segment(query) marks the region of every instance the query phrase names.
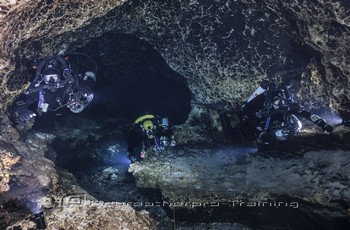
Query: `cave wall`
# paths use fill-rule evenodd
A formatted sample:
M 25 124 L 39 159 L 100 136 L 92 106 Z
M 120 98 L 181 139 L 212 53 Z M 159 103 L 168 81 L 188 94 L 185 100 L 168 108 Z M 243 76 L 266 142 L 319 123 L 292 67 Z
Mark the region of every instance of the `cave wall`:
M 342 107 L 347 111 L 348 105 L 349 93 L 347 89 L 349 72 L 349 50 L 347 45 L 349 41 L 349 6 L 343 1 L 284 1 L 274 0 L 262 2 L 258 1 L 197 1 L 136 1 L 128 2 L 121 10 L 128 12 L 118 19 L 116 29 L 124 32 L 133 33 L 144 38 L 157 48 L 171 67 L 187 78 L 191 89 L 198 101 L 208 103 L 222 100 L 233 106 L 240 104 L 256 86 L 258 81 L 265 78 L 271 78 L 279 81 L 286 78 L 293 78 L 295 86 L 295 91 L 303 100 L 306 107 L 313 108 L 330 105 L 335 109 Z
M 35 201 L 41 197 L 57 189 L 58 189 L 59 177 L 57 173 L 53 162 L 44 157 L 45 152 L 48 150 L 48 144 L 53 140 L 54 136 L 49 134 L 39 133 L 34 133 L 23 136 L 16 129 L 10 125 L 8 125 L 10 122 L 7 117 L 1 114 L 0 123 L 0 188 L 0 206 L 11 200 L 21 200 L 23 206 L 29 209 L 31 205 L 28 201 Z M 2 216 L 4 210 L 0 210 L 0 216 Z M 0 229 L 3 219 L 0 217 Z
M 198 101 L 206 103 L 216 102 L 220 100 L 225 101 L 233 106 L 241 103 L 256 86 L 258 81 L 271 76 L 277 71 L 292 68 L 297 68 L 303 65 L 306 61 L 308 50 L 294 40 L 292 26 L 281 13 L 276 13 L 265 4 L 252 1 L 177 1 L 157 2 L 140 1 L 129 6 L 131 17 L 122 17 L 118 22 L 117 30 L 125 31 L 123 24 L 128 23 L 127 28 L 132 28 L 132 32 L 146 39 L 158 49 L 170 66 L 186 78 L 193 93 Z M 127 10 L 128 4 L 123 7 Z
M 341 0 L 337 1 L 323 0 L 311 1 L 289 0 L 287 1 L 281 1 L 281 5 L 289 14 L 290 20 L 294 21 L 296 28 L 297 35 L 301 38 L 303 43 L 317 53 L 316 62 L 310 62 L 308 65 L 310 72 L 309 74 L 304 74 L 301 80 L 302 89 L 297 93 L 306 99 L 304 100 L 310 100 L 315 101 L 314 97 L 318 97 L 316 100 L 322 103 L 320 98 L 329 99 L 329 107 L 339 110 L 349 111 L 349 91 L 350 63 L 349 59 L 350 51 L 349 47 L 350 37 L 350 2 Z M 270 5 L 279 1 L 270 1 Z
M 98 36 L 98 32 L 104 30 L 105 28 L 98 29 L 93 33 L 80 37 L 76 31 L 90 24 L 93 19 L 102 17 L 108 12 L 124 3 L 127 0 L 105 0 L 97 1 L 63 0 L 55 1 L 49 0 L 35 1 L 28 0 L 24 1 L 5 1 L 0 3 L 0 77 L 1 81 L 0 86 L 1 90 L 0 97 L 0 108 L 6 108 L 13 99 L 28 86 L 29 77 L 26 72 L 27 62 L 34 58 L 41 58 L 50 55 L 57 54 L 60 50 L 69 48 L 69 44 L 77 40 L 85 42 L 93 37 Z
M 2 80 L 1 104 L 3 108 L 21 91 L 28 78 L 23 76 L 25 60 L 36 55 L 41 56 L 57 52 L 63 48 L 71 50 L 86 44 L 92 37 L 97 37 L 108 31 L 131 34 L 147 41 L 157 49 L 171 67 L 186 78 L 197 101 L 208 103 L 222 100 L 233 107 L 239 105 L 257 85 L 260 80 L 270 78 L 280 81 L 289 78 L 293 79 L 296 94 L 302 98 L 306 107 L 313 108 L 330 105 L 334 109 L 349 110 L 349 92 L 347 88 L 349 73 L 349 32 L 350 18 L 349 4 L 345 1 L 317 0 L 306 1 L 298 0 L 270 0 L 263 3 L 259 1 L 169 1 L 145 1 L 141 0 L 123 1 L 105 1 L 97 3 L 90 1 L 42 1 L 34 4 L 30 1 L 16 3 L 2 19 L 1 33 L 0 69 Z

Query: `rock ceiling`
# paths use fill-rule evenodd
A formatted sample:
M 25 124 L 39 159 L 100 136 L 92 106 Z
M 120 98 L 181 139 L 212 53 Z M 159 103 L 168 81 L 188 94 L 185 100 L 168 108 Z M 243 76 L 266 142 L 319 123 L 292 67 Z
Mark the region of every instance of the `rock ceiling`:
M 25 63 L 31 58 L 56 53 L 62 49 L 75 49 L 108 31 L 131 34 L 147 41 L 159 51 L 170 67 L 185 77 L 196 99 L 201 102 L 225 101 L 228 105 L 235 106 L 240 104 L 256 86 L 259 80 L 267 78 L 280 80 L 292 79 L 295 86 L 295 92 L 308 108 L 330 107 L 336 110 L 349 110 L 349 65 L 350 17 L 349 4 L 344 1 L 318 0 L 306 1 L 290 0 L 286 1 L 270 0 L 263 3 L 259 1 L 147 1 L 118 1 L 106 0 L 97 2 L 93 1 L 31 1 L 5 1 L 1 6 L 0 64 L 1 84 L 1 107 L 5 108 L 26 85 L 28 78 L 25 74 Z

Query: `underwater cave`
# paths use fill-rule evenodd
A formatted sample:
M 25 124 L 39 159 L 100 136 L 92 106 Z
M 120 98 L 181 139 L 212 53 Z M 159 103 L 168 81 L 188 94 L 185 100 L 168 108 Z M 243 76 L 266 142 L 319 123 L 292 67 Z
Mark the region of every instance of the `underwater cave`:
M 91 106 L 84 111 L 83 116 L 99 120 L 114 119 L 118 119 L 122 120 L 126 123 L 131 123 L 139 116 L 146 113 L 156 114 L 163 117 L 167 117 L 171 120 L 173 124 L 181 124 L 185 122 L 191 109 L 190 103 L 191 99 L 191 93 L 187 86 L 185 78 L 171 69 L 157 51 L 152 48 L 152 46 L 145 41 L 130 35 L 111 33 L 106 33 L 100 37 L 92 39 L 87 45 L 71 52 L 77 55 L 82 54 L 87 55 L 93 59 L 98 68 L 97 73 L 96 89 L 94 93 L 94 99 Z M 90 60 L 84 61 L 84 56 L 82 61 L 77 65 L 86 65 L 91 66 Z M 39 127 L 45 127 L 46 121 L 38 121 L 44 124 L 35 124 Z
M 168 117 L 174 124 L 181 124 L 185 122 L 191 109 L 190 103 L 191 99 L 191 93 L 187 86 L 187 83 L 184 77 L 172 70 L 158 52 L 147 42 L 131 35 L 108 33 L 100 37 L 92 40 L 85 46 L 76 51 L 90 55 L 97 63 L 99 69 L 98 74 L 101 79 L 97 81 L 96 98 L 94 102 L 94 111 L 89 112 L 100 118 L 118 116 L 124 118 L 126 122 L 131 122 L 146 112 L 164 117 Z
M 51 1 L 30 1 L 7 1 L 0 3 L 0 80 L 0 229 L 148 229 L 199 230 L 203 229 L 270 230 L 344 230 L 350 228 L 350 111 L 349 70 L 350 6 L 344 1 L 328 1 L 270 0 L 263 2 L 231 1 L 184 1 L 102 0 L 97 3 L 86 1 L 63 1 L 65 5 Z M 21 95 L 34 77 L 29 62 L 34 58 L 54 55 L 62 50 L 68 50 L 70 62 L 83 69 L 94 69 L 97 77 L 93 101 L 80 113 L 73 113 L 66 109 L 39 115 L 27 122 L 19 122 L 10 107 L 17 96 Z M 281 85 L 290 83 L 291 98 L 283 98 L 297 103 L 314 118 L 321 117 L 326 124 L 322 127 L 310 119 L 299 117 L 290 123 L 299 125 L 294 136 L 284 135 L 285 140 L 264 139 L 255 133 L 248 138 L 242 112 L 248 98 L 264 79 Z M 129 132 L 134 121 L 145 113 L 169 118 L 177 145 L 159 149 L 160 140 L 154 138 L 143 160 L 131 162 L 127 155 Z M 253 127 L 262 134 L 269 129 L 271 114 L 261 125 Z M 254 111 L 254 116 L 259 117 L 266 111 Z M 292 131 L 284 116 L 282 124 Z M 277 131 L 287 131 L 277 128 L 272 132 L 277 136 Z
M 81 187 L 100 200 L 107 201 L 117 201 L 121 200 L 125 202 L 137 201 L 143 195 L 136 192 L 138 199 L 134 198 L 135 194 L 130 193 L 136 189 L 133 178 L 127 171 L 129 164 L 126 153 L 125 133 L 136 119 L 145 114 L 153 114 L 169 118 L 173 126 L 182 124 L 187 120 L 190 109 L 191 93 L 184 78 L 169 67 L 161 56 L 150 44 L 134 36 L 114 33 L 108 33 L 93 39 L 83 47 L 71 52 L 72 59 L 77 58 L 76 65 L 92 66 L 91 59 L 93 59 L 97 68 L 96 88 L 93 102 L 82 113 L 71 115 L 69 111 L 44 114 L 42 119 L 37 119 L 33 126 L 33 130 L 52 133 L 58 136 L 51 145 L 56 154 L 46 156 L 54 161 L 57 166 L 67 169 L 75 174 Z M 119 179 L 113 183 L 100 185 L 101 181 L 110 179 L 111 175 Z M 125 197 L 128 193 L 133 195 Z M 117 191 L 112 190 L 118 187 Z M 84 58 L 87 54 L 89 58 Z

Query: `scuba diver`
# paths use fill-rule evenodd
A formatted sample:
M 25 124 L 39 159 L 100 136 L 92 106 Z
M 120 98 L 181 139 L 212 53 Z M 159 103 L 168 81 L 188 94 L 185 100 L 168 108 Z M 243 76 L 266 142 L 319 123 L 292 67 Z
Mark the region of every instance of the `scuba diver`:
M 246 104 L 238 111 L 240 122 L 240 124 L 233 128 L 232 128 L 228 114 L 230 113 L 223 110 L 219 111 L 221 123 L 226 137 L 243 140 L 251 139 L 256 140 L 259 149 L 268 149 L 275 145 L 279 141 L 283 141 L 293 136 L 297 136 L 302 128 L 302 124 L 298 118 L 301 117 L 310 121 L 322 128 L 323 132 L 330 133 L 333 131 L 333 127 L 327 123 L 324 119 L 317 115 L 304 110 L 300 105 L 294 102 L 293 96 L 289 90 L 290 86 L 286 84 L 282 84 L 278 86 L 273 82 L 263 81 L 258 88 L 248 99 Z
M 97 69 L 95 64 L 95 71 L 87 70 L 79 73 L 77 66 L 73 65 L 69 60 L 73 55 L 82 55 L 92 59 L 84 54 L 73 53 L 69 54 L 62 51 L 56 56 L 49 56 L 40 61 L 36 59 L 32 62 L 32 68 L 35 73 L 35 77 L 26 91 L 15 100 L 10 109 L 15 116 L 22 122 L 27 122 L 37 115 L 41 115 L 49 111 L 56 111 L 63 107 L 67 107 L 72 113 L 80 113 L 88 106 L 93 99 L 94 95 L 93 91 L 95 86 L 96 78 L 95 73 Z
M 128 146 L 128 157 L 132 163 L 144 159 L 146 151 L 152 147 L 155 152 L 159 153 L 168 147 L 172 147 L 176 145 L 173 133 L 170 127 L 170 123 L 168 118 L 164 118 L 150 114 L 146 113 L 146 114 L 136 119 L 133 124 L 131 128 L 127 131 L 126 135 L 126 139 Z

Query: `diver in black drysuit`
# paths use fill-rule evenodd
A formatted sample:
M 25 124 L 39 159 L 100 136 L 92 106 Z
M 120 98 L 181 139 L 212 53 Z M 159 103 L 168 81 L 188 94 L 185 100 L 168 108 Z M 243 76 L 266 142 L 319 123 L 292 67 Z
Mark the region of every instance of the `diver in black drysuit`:
M 132 126 L 132 127 L 125 131 L 126 140 L 128 145 L 128 156 L 132 163 L 136 161 L 143 160 L 146 150 L 153 146 L 155 151 L 160 152 L 164 150 L 167 146 L 174 147 L 176 143 L 169 119 L 146 113 L 145 114 L 136 119 Z
M 34 81 L 30 85 L 28 89 L 15 100 L 10 109 L 10 110 L 22 123 L 30 120 L 38 114 L 40 115 L 49 111 L 56 111 L 66 106 L 72 113 L 80 113 L 89 105 L 92 100 L 94 95 L 93 91 L 95 87 L 96 78 L 95 73 L 89 70 L 81 74 L 77 72 L 68 61 L 69 55 L 63 53 L 55 56 L 46 57 L 38 63 L 33 63 L 33 69 L 36 69 Z
M 223 111 L 219 112 L 222 125 L 225 136 L 230 138 L 244 140 L 250 139 L 257 140 L 259 144 L 267 145 L 276 140 L 285 140 L 292 136 L 297 135 L 301 128 L 301 124 L 297 117 L 302 117 L 313 122 L 313 123 L 322 128 L 324 132 L 329 133 L 333 131 L 333 127 L 329 125 L 326 121 L 319 116 L 303 109 L 300 105 L 294 102 L 292 96 L 288 90 L 288 87 L 284 85 L 277 87 L 273 82 L 269 83 L 265 81 L 261 85 L 266 91 L 258 95 L 249 101 L 239 112 L 240 124 L 234 128 L 232 128 L 228 114 L 230 113 Z

